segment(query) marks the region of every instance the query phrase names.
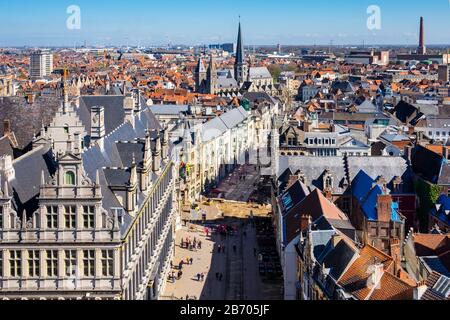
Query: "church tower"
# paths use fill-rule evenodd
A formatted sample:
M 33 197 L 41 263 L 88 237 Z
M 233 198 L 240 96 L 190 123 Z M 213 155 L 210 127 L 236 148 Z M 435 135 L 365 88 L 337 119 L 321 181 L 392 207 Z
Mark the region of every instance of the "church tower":
M 236 59 L 234 69 L 235 74 L 235 78 L 240 87 L 245 81 L 247 81 L 248 75 L 249 72 L 248 67 L 245 62 L 245 54 L 242 35 L 241 27 L 241 23 L 239 22 L 238 36 L 236 54 Z
M 207 73 L 207 93 L 210 94 L 215 94 L 217 90 L 217 72 L 214 59 L 212 54 L 211 53 L 210 60 L 210 64 Z
M 205 90 L 205 84 L 207 77 L 207 71 L 204 64 L 203 59 L 199 58 L 197 66 L 195 70 L 195 83 L 196 89 L 195 87 L 196 92 L 201 93 Z

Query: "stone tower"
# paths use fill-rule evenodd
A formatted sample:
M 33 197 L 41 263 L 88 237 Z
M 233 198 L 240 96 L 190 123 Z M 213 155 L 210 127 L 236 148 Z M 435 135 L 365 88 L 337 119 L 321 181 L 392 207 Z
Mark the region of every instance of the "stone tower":
M 196 86 L 195 90 L 200 93 L 202 93 L 205 89 L 205 84 L 207 77 L 207 71 L 204 64 L 203 60 L 200 58 L 198 62 L 197 66 L 195 70 L 195 76 L 194 74 L 195 80 L 195 86 Z
M 214 59 L 212 54 L 211 53 L 210 59 L 210 63 L 207 74 L 207 93 L 210 94 L 215 94 L 217 90 L 217 72 Z

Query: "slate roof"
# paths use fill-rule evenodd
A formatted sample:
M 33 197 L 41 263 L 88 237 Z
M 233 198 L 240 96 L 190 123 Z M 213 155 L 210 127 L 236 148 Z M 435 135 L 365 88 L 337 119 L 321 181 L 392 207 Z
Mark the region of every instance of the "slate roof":
M 333 245 L 330 241 L 326 248 L 318 259 L 318 264 L 325 266 L 326 269 L 330 269 L 329 274 L 335 281 L 339 280 L 345 271 L 347 267 L 351 262 L 357 253 L 357 251 L 345 241 L 341 239 L 334 248 Z
M 431 214 L 433 216 L 438 219 L 443 223 L 448 226 L 450 226 L 450 197 L 446 195 L 441 195 L 438 199 L 436 203 L 436 207 L 432 209 Z
M 123 107 L 123 104 L 125 96 L 121 95 L 116 96 L 110 95 L 106 95 L 102 96 L 80 96 L 80 107 L 75 109 L 83 124 L 89 133 L 91 129 L 91 120 L 90 115 L 91 111 L 91 107 L 96 106 L 103 106 L 105 109 L 105 126 L 106 134 L 110 133 L 124 122 L 125 114 Z
M 432 256 L 428 257 L 419 257 L 419 260 L 423 260 L 422 261 L 427 268 L 428 269 L 432 271 L 437 272 L 447 277 L 450 277 L 450 271 L 446 265 L 445 265 L 443 260 L 441 260 L 441 257 L 437 256 Z
M 450 300 L 450 278 L 437 272 L 432 272 L 427 279 L 426 283 L 425 283 L 428 288 L 424 294 L 421 298 L 421 300 Z
M 122 142 L 132 142 L 136 140 L 145 138 L 147 130 L 161 129 L 160 124 L 147 106 L 135 119 L 135 126 L 133 127 L 130 122 L 123 123 L 105 137 L 104 142 L 104 149 L 102 150 L 96 145 L 85 151 L 82 155 L 84 169 L 87 175 L 91 180 L 95 180 L 97 170 L 100 170 L 100 179 L 102 188 L 103 202 L 103 207 L 111 213 L 111 208 L 122 208 L 116 196 L 109 187 L 110 183 L 117 186 L 123 185 L 129 181 L 129 174 L 128 170 L 133 155 L 128 152 L 136 152 L 135 157 L 137 162 L 142 160 L 142 153 L 143 151 L 141 143 L 119 143 Z M 124 222 L 121 226 L 121 230 L 122 234 L 126 233 L 133 219 L 130 215 L 124 214 Z M 138 196 L 138 206 L 142 205 L 145 196 L 139 189 Z M 158 177 L 152 173 L 151 180 L 156 181 Z
M 407 123 L 416 124 L 417 122 L 424 114 L 420 112 L 419 111 L 416 107 L 402 100 L 396 105 L 392 111 L 391 111 L 394 116 L 403 123 Z
M 401 176 L 406 185 L 411 183 L 407 164 L 405 159 L 401 157 L 364 157 L 348 156 L 348 178 L 347 175 L 346 166 L 343 157 L 324 157 L 302 156 L 281 156 L 279 160 L 279 169 L 278 173 L 280 177 L 288 167 L 293 173 L 301 169 L 305 174 L 306 182 L 309 187 L 315 187 L 323 190 L 323 176 L 326 170 L 329 170 L 334 179 L 333 189 L 333 193 L 338 194 L 343 194 L 346 190 L 343 183 L 347 177 L 351 182 L 358 174 L 362 170 L 374 180 L 383 175 L 388 182 L 392 181 L 396 176 Z
M 11 122 L 11 129 L 15 134 L 20 150 L 26 147 L 31 143 L 34 134 L 38 134 L 43 124 L 47 127 L 51 122 L 61 103 L 58 97 L 42 96 L 36 98 L 33 104 L 28 104 L 24 97 L 6 97 L 0 98 L 0 122 L 2 125 L 4 120 L 9 119 Z
M 43 145 L 27 153 L 21 157 L 13 161 L 13 166 L 15 173 L 15 178 L 9 183 L 13 191 L 13 205 L 19 216 L 24 209 L 29 217 L 38 208 L 36 198 L 39 195 L 42 172 L 44 173 L 44 177 L 48 182 L 55 173 L 57 168 L 55 157 L 49 145 Z
M 447 159 L 440 155 L 424 147 L 419 145 L 413 149 L 411 158 L 412 168 L 415 174 L 419 176 L 423 179 L 433 184 L 444 185 L 450 185 L 450 165 Z
M 283 209 L 282 214 L 288 213 L 288 211 L 294 207 L 301 201 L 310 193 L 307 187 L 301 182 L 298 179 L 294 184 L 287 189 L 279 198 L 279 203 Z
M 176 116 L 180 114 L 181 113 L 187 113 L 189 109 L 189 105 L 154 105 L 150 106 L 150 109 L 155 116 L 162 115 L 171 115 Z
M 13 160 L 14 158 L 14 151 L 12 147 L 9 139 L 7 136 L 4 136 L 0 138 L 0 156 L 4 156 L 8 155 L 12 157 Z
M 239 124 L 245 121 L 249 116 L 247 112 L 241 107 L 239 107 L 228 111 L 219 116 L 214 118 L 203 124 L 202 129 L 202 138 L 204 142 L 212 140 L 218 137 L 230 129 L 234 128 Z
M 272 78 L 272 76 L 267 68 L 268 67 L 250 67 L 249 69 L 250 77 L 252 80 L 257 79 Z

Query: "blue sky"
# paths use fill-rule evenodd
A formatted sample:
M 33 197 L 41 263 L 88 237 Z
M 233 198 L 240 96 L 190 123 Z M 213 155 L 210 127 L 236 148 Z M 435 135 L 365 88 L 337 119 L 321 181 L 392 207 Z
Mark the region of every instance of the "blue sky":
M 242 16 L 244 39 L 247 45 L 268 44 L 299 44 L 303 45 L 328 44 L 332 40 L 335 45 L 348 44 L 390 44 L 415 45 L 418 41 L 419 16 L 424 15 L 426 26 L 426 44 L 450 44 L 450 0 L 267 0 L 230 0 L 226 1 L 202 0 L 173 0 L 169 1 L 143 0 L 42 0 L 38 1 L 30 0 L 15 1 L 0 0 L 0 46 L 14 45 L 44 46 L 81 44 L 86 40 L 89 45 L 121 44 L 140 45 L 175 43 L 180 44 L 204 44 L 220 42 L 236 42 L 238 15 Z M 75 4 L 81 8 L 81 30 L 67 30 L 66 21 L 69 16 L 66 12 L 67 6 Z M 378 5 L 381 10 L 381 30 L 369 30 L 366 25 L 369 16 L 366 11 L 369 5 Z

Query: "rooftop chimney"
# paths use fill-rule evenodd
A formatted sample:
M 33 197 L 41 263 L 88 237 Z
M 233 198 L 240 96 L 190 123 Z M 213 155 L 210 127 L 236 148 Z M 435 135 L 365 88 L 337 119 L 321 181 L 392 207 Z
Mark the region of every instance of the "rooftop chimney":
M 421 283 L 420 281 L 415 289 L 414 287 L 414 294 L 413 292 L 414 298 L 414 300 L 421 300 L 421 299 L 423 295 L 427 290 L 428 288 L 425 283 L 425 281 L 421 281 Z
M 393 259 L 394 263 L 394 272 L 397 277 L 398 275 L 398 274 L 401 269 L 401 251 L 400 242 L 398 238 L 394 238 L 391 240 L 390 249 L 390 254 Z
M 10 134 L 11 132 L 11 123 L 9 119 L 5 119 L 4 121 L 3 128 L 4 126 L 3 134 L 6 135 Z
M 426 53 L 425 41 L 424 28 L 424 20 L 422 16 L 420 19 L 420 34 L 419 43 L 418 54 L 425 55 Z
M 377 205 L 378 221 L 386 222 L 390 222 L 391 218 L 392 206 L 392 199 L 391 195 L 380 195 L 378 196 Z
M 375 263 L 369 267 L 367 272 L 370 274 L 368 279 L 367 280 L 367 287 L 371 289 L 378 285 L 380 285 L 379 284 L 384 273 L 384 265 L 381 263 L 375 261 Z

